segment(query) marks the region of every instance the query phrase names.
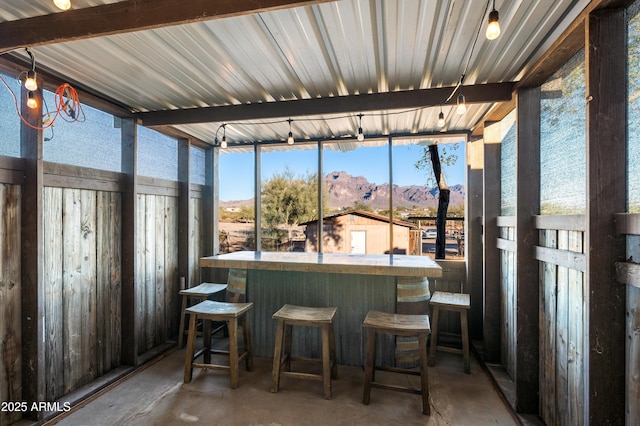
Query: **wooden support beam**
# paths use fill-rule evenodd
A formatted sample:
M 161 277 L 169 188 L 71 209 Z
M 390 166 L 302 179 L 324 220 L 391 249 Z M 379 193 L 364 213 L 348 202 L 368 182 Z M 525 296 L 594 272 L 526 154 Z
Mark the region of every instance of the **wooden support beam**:
M 499 121 L 494 123 L 485 123 L 484 129 L 483 162 L 483 215 L 484 255 L 484 276 L 483 280 L 484 290 L 484 300 L 483 309 L 484 313 L 483 330 L 484 345 L 483 349 L 485 361 L 495 363 L 500 362 L 501 342 L 501 319 L 500 314 L 501 274 L 500 253 L 497 246 L 497 240 L 500 234 L 497 220 L 501 213 L 501 204 L 500 200 L 501 186 L 500 166 L 501 162 L 501 125 Z
M 33 402 L 45 401 L 45 379 L 44 310 L 44 246 L 43 223 L 43 131 L 23 124 L 21 126 L 21 154 L 24 161 L 25 180 L 22 187 L 21 214 L 21 238 L 20 242 L 21 254 L 21 321 L 22 395 L 15 395 L 18 400 L 27 402 L 30 407 Z M 38 108 L 31 109 L 26 106 L 26 102 L 22 102 L 22 114 L 27 122 L 36 127 L 42 127 L 42 89 L 40 88 L 33 93 L 38 103 Z M 42 420 L 42 411 L 30 411 L 23 416 L 36 420 Z M 22 86 L 21 95 L 22 99 L 27 99 L 27 90 Z M 12 351 L 10 347 L 3 344 L 4 350 Z
M 469 289 L 471 300 L 471 305 L 469 323 L 469 332 L 472 339 L 481 340 L 483 336 L 484 289 L 483 284 L 483 232 L 481 219 L 483 212 L 483 162 L 484 153 L 482 141 L 467 143 L 467 200 L 466 215 L 468 219 L 465 224 L 466 228 L 465 233 L 466 237 L 465 248 L 466 246 L 467 274 L 466 285 Z
M 176 125 L 212 122 L 226 122 L 296 116 L 347 113 L 345 112 L 414 108 L 419 107 L 440 106 L 451 93 L 454 87 L 435 88 L 381 93 L 376 93 L 284 101 L 173 110 L 142 112 L 136 115 L 144 126 Z M 515 82 L 505 82 L 464 86 L 464 93 L 467 104 L 480 103 L 510 102 Z M 448 104 L 455 104 L 456 100 L 453 96 Z
M 191 281 L 190 258 L 190 251 L 192 250 L 190 238 L 192 231 L 190 227 L 192 222 L 191 217 L 193 213 L 191 210 L 190 193 L 190 141 L 187 139 L 178 139 L 178 175 L 179 187 L 178 212 L 178 275 L 186 288 L 190 286 Z
M 136 293 L 137 251 L 137 212 L 138 204 L 137 197 L 138 189 L 137 166 L 137 125 L 134 119 L 123 119 L 121 124 L 122 168 L 123 178 L 121 236 L 121 276 L 122 280 L 121 297 L 121 325 L 122 347 L 121 360 L 122 364 L 136 366 L 138 361 L 138 337 L 137 332 Z
M 626 210 L 626 78 L 626 36 L 627 26 L 625 9 L 597 11 L 589 16 L 586 27 L 587 143 L 587 217 L 585 242 L 587 259 L 586 288 L 588 334 L 585 361 L 587 382 L 585 409 L 585 422 L 589 424 L 625 424 L 625 335 L 626 287 L 616 281 L 615 263 L 625 261 L 625 237 L 615 233 L 615 214 Z
M 539 372 L 539 262 L 531 255 L 538 241 L 538 232 L 533 223 L 533 216 L 540 213 L 540 87 L 530 89 L 522 89 L 517 92 L 516 163 L 516 321 L 516 347 L 515 408 L 518 413 L 538 414 Z
M 214 2 L 206 0 L 191 0 L 186 8 L 184 3 L 171 0 L 129 0 L 114 3 L 72 10 L 64 12 L 5 22 L 0 25 L 0 53 L 27 46 L 35 46 L 144 30 L 258 13 L 293 7 L 312 5 L 335 0 L 219 0 Z

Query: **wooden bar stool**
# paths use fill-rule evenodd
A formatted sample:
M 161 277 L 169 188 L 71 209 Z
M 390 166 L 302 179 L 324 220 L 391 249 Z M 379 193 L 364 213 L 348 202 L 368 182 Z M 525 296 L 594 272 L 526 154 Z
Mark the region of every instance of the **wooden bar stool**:
M 370 401 L 370 392 L 372 387 L 396 391 L 418 394 L 422 395 L 422 412 L 426 415 L 430 415 L 427 362 L 427 336 L 430 332 L 429 315 L 394 314 L 376 311 L 369 311 L 362 325 L 367 330 L 367 346 L 365 364 L 365 377 L 363 397 L 363 404 L 368 405 Z M 376 366 L 376 341 L 377 333 L 388 334 L 398 336 L 417 336 L 419 344 L 419 356 L 420 360 L 419 371 L 403 368 L 384 366 Z M 375 370 L 407 374 L 420 376 L 421 389 L 396 385 L 385 384 L 375 381 Z
M 182 297 L 182 303 L 178 341 L 178 347 L 182 349 L 184 340 L 183 337 L 187 332 L 185 329 L 185 320 L 187 313 L 186 311 L 189 299 L 194 299 L 199 302 L 203 301 L 216 294 L 226 290 L 228 284 L 210 283 L 202 283 L 191 288 L 180 290 L 179 293 Z
M 429 358 L 429 366 L 435 366 L 436 350 L 460 354 L 463 355 L 465 373 L 470 374 L 469 346 L 468 333 L 467 311 L 470 307 L 470 295 L 462 293 L 453 293 L 436 291 L 429 302 L 432 307 L 432 332 L 430 341 Z M 439 314 L 441 310 L 446 311 L 458 312 L 460 314 L 461 330 L 461 349 L 442 345 L 438 345 L 438 328 Z
M 247 371 L 252 371 L 253 365 L 251 346 L 250 323 L 248 314 L 254 303 L 235 303 L 219 302 L 206 300 L 186 310 L 190 315 L 190 321 L 185 361 L 184 383 L 190 383 L 192 379 L 193 367 L 208 369 L 213 369 L 230 371 L 230 388 L 238 388 L 239 362 L 244 359 Z M 229 351 L 211 349 L 211 335 L 209 331 L 210 321 L 223 321 L 227 323 L 229 330 Z M 203 338 L 204 342 L 204 348 L 197 352 L 195 351 L 196 341 L 196 323 L 198 319 L 203 320 L 204 324 Z M 211 353 L 229 355 L 229 365 L 224 365 L 211 363 Z M 242 353 L 239 353 L 238 344 L 238 331 L 239 319 L 242 323 L 244 345 Z M 204 358 L 202 363 L 194 362 L 201 354 Z
M 246 283 L 247 271 L 240 269 L 229 269 L 227 279 L 227 283 L 223 284 L 215 283 L 202 283 L 191 288 L 180 290 L 179 294 L 182 296 L 182 304 L 180 321 L 178 339 L 178 347 L 182 349 L 184 340 L 183 337 L 186 333 L 185 326 L 187 311 L 188 299 L 195 299 L 198 303 L 225 291 L 225 302 L 246 302 Z
M 337 367 L 335 359 L 335 345 L 333 325 L 333 319 L 337 310 L 335 307 L 325 308 L 303 307 L 286 304 L 274 314 L 273 318 L 278 320 L 273 363 L 271 392 L 278 392 L 280 375 L 294 377 L 300 379 L 322 380 L 325 399 L 331 399 L 331 379 L 337 379 Z M 291 353 L 291 337 L 293 325 L 311 327 L 320 327 L 322 335 L 322 359 L 300 358 L 302 357 L 292 358 Z M 322 374 L 316 374 L 291 371 L 291 360 L 295 361 L 322 362 Z M 282 364 L 286 364 L 286 371 L 282 371 Z

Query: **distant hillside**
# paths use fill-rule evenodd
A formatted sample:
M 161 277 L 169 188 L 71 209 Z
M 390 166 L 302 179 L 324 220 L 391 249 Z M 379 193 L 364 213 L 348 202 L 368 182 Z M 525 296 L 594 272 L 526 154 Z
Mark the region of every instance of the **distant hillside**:
M 324 177 L 323 182 L 328 191 L 328 206 L 332 209 L 351 207 L 357 200 L 376 209 L 388 209 L 389 184 L 378 185 L 371 183 L 363 176 L 352 176 L 343 171 L 333 171 Z M 393 192 L 394 206 L 412 208 L 437 208 L 438 196 L 438 189 L 419 185 L 401 186 L 394 185 Z M 450 207 L 464 206 L 465 185 L 451 185 L 450 190 Z M 253 199 L 246 200 L 220 201 L 221 206 L 228 207 L 253 206 Z
M 326 175 L 323 180 L 328 192 L 328 206 L 333 209 L 353 206 L 354 202 L 360 201 L 376 209 L 387 209 L 390 189 L 388 184 L 377 185 L 360 176 L 354 177 L 343 171 L 335 171 Z M 393 185 L 393 192 L 394 206 L 410 208 L 414 207 L 422 208 L 437 207 L 438 197 L 438 189 L 419 185 L 401 186 Z M 451 185 L 450 190 L 450 206 L 460 206 L 464 204 L 465 189 L 464 185 Z

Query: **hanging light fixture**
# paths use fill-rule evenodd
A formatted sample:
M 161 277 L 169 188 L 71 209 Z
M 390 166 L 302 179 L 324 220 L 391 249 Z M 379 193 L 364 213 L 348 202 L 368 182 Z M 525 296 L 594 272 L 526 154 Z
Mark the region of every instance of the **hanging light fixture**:
M 62 10 L 66 10 L 70 9 L 71 5 L 71 0 L 55 0 L 52 2 L 56 5 L 55 6 Z
M 489 15 L 488 22 L 486 30 L 486 38 L 490 40 L 496 39 L 500 34 L 499 14 L 495 7 L 495 0 L 493 0 L 493 6 L 492 10 Z
M 441 106 L 440 112 L 438 118 L 437 126 L 442 129 L 445 125 L 446 124 L 443 112 Z
M 34 91 L 38 88 L 35 69 L 35 58 L 29 48 L 25 48 L 25 50 L 31 59 L 31 69 L 26 72 L 26 77 L 24 83 L 25 88 L 30 91 Z
M 27 107 L 31 109 L 33 109 L 37 108 L 38 104 L 37 100 L 33 91 L 29 91 L 27 95 Z
M 465 98 L 463 94 L 459 94 L 458 98 L 457 99 L 457 113 L 461 115 L 466 113 L 466 105 Z
M 361 113 L 362 114 L 358 114 L 359 120 L 359 126 L 358 131 L 357 140 L 361 142 L 365 139 L 365 137 L 363 133 L 362 124 L 362 120 L 363 114 Z
M 227 148 L 226 131 L 226 124 L 224 124 L 222 125 L 223 129 L 223 137 L 220 145 L 222 149 Z
M 292 119 L 288 119 L 287 121 L 289 122 L 289 131 L 287 141 L 288 144 L 290 145 L 294 144 L 295 141 L 294 140 L 291 128 Z

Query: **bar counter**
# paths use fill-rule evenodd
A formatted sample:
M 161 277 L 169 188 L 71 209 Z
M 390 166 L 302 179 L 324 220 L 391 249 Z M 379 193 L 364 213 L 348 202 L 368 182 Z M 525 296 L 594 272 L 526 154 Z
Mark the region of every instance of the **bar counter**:
M 351 274 L 426 277 L 442 277 L 442 268 L 428 256 L 393 255 L 340 254 L 332 253 L 283 252 L 266 252 L 241 251 L 232 253 L 200 258 L 200 267 L 251 269 L 281 271 L 342 273 Z
M 255 304 L 250 315 L 254 356 L 273 357 L 276 323 L 271 316 L 285 304 L 316 307 L 338 307 L 334 322 L 338 364 L 363 365 L 365 343 L 362 332 L 361 324 L 369 309 L 397 313 L 400 306 L 411 305 L 415 299 L 417 305 L 426 306 L 429 297 L 428 278 L 442 277 L 442 269 L 435 261 L 425 256 L 393 255 L 369 255 L 293 252 L 263 252 L 243 251 L 200 258 L 199 265 L 203 268 L 217 268 L 223 271 L 230 268 L 247 269 L 247 300 Z M 321 353 L 320 334 L 315 330 L 301 331 L 294 327 L 293 351 L 312 357 L 319 357 Z M 396 357 L 393 348 L 393 341 L 383 344 L 379 357 L 384 362 L 393 364 Z

